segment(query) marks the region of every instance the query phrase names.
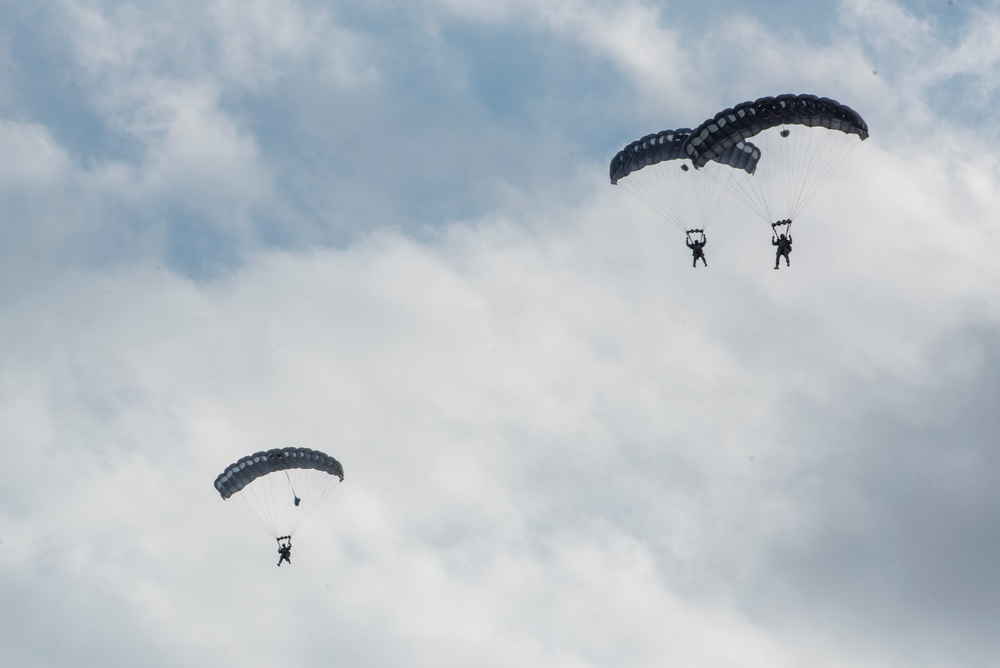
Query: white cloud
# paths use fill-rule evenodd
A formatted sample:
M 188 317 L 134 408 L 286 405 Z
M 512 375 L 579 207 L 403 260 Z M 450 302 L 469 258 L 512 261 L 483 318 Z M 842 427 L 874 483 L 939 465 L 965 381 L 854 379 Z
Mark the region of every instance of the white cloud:
M 224 221 L 228 212 L 236 220 L 241 210 L 259 198 L 266 197 L 270 188 L 271 175 L 262 161 L 254 137 L 242 129 L 232 116 L 219 108 L 217 92 L 209 87 L 180 86 L 154 82 L 139 93 L 141 101 L 133 119 L 136 134 L 142 137 L 148 152 L 141 176 L 145 186 L 154 192 L 191 203 L 193 199 L 205 206 L 214 200 L 213 220 Z
M 142 160 L 82 165 L 40 123 L 0 123 L 0 145 L 25 165 L 0 171 L 4 186 L 29 211 L 44 275 L 6 261 L 0 325 L 0 440 L 5 443 L 0 574 L 0 662 L 22 665 L 316 664 L 335 656 L 342 665 L 761 665 L 938 665 L 944 651 L 990 666 L 997 643 L 974 626 L 995 599 L 988 582 L 973 592 L 961 576 L 964 552 L 992 556 L 989 508 L 996 420 L 990 412 L 1000 272 L 995 261 L 998 167 L 991 141 L 925 106 L 901 118 L 889 91 L 902 95 L 906 77 L 860 77 L 870 66 L 857 33 L 820 49 L 801 39 L 778 40 L 758 22 L 734 18 L 723 27 L 754 44 L 727 73 L 698 48 L 683 55 L 722 81 L 693 105 L 741 100 L 745 91 L 823 82 L 868 117 L 874 131 L 798 223 L 792 271 L 773 272 L 767 233 L 736 207 L 712 230 L 709 270 L 694 270 L 675 230 L 607 182 L 592 141 L 544 193 L 519 185 L 482 218 L 432 227 L 420 241 L 393 231 L 366 232 L 340 247 L 286 253 L 246 244 L 246 263 L 209 281 L 194 282 L 157 267 L 157 252 L 120 253 L 99 268 L 61 264 L 67 250 L 101 230 L 105 248 L 129 238 L 103 222 L 102 205 L 141 211 L 171 196 L 199 207 L 209 224 L 240 228 L 239 207 L 273 199 L 274 170 L 258 136 L 226 101 L 231 88 L 280 81 L 330 27 L 298 5 L 257 3 L 246 16 L 233 17 L 234 5 L 216 4 L 232 83 L 211 66 L 169 69 L 165 43 L 119 35 L 139 10 L 85 12 L 82 60 L 109 87 L 93 94 L 104 119 L 143 143 Z M 296 539 L 292 568 L 275 569 L 273 541 L 225 507 L 210 485 L 223 466 L 249 451 L 296 443 L 328 451 L 345 463 L 346 480 Z M 545 8 L 514 7 L 616 63 L 646 100 L 683 88 L 686 75 L 668 71 L 686 37 L 656 23 L 652 10 L 567 3 Z M 852 3 L 847 10 L 910 40 L 930 39 L 930 53 L 951 53 L 898 5 Z M 918 575 L 951 604 L 946 608 L 913 592 Z M 633 38 L 663 42 L 650 56 L 630 49 Z M 65 243 L 53 222 L 75 211 Z M 951 549 L 931 549 L 923 534 L 948 539 Z M 956 56 L 946 70 L 976 69 Z M 395 197 L 376 187 L 358 196 Z M 152 231 L 134 243 L 157 245 Z
M 991 12 L 981 10 L 973 13 L 970 23 L 972 28 L 952 49 L 938 54 L 927 62 L 925 71 L 915 75 L 918 82 L 925 86 L 936 84 L 963 75 L 972 77 L 979 85 L 975 95 L 980 103 L 987 103 L 995 96 L 1000 78 L 1000 17 Z
M 202 287 L 147 268 L 64 281 L 46 297 L 49 309 L 12 312 L 5 325 L 14 346 L 5 374 L 7 397 L 22 380 L 53 399 L 46 415 L 14 403 L 6 423 L 35 414 L 22 462 L 47 452 L 49 470 L 79 504 L 76 510 L 14 482 L 23 509 L 4 555 L 7 570 L 26 578 L 25 563 L 53 553 L 52 578 L 100 577 L 99 597 L 116 591 L 115 615 L 133 617 L 151 639 L 192 617 L 227 639 L 226 655 L 269 663 L 292 650 L 303 660 L 338 646 L 348 661 L 364 663 L 363 646 L 376 642 L 385 661 L 407 656 L 413 664 L 467 665 L 472 655 L 490 656 L 495 664 L 602 665 L 612 656 L 628 656 L 633 665 L 653 665 L 669 655 L 702 666 L 727 665 L 739 654 L 760 665 L 798 665 L 806 655 L 832 666 L 862 660 L 823 636 L 804 641 L 732 609 L 744 586 L 767 570 L 766 549 L 803 519 L 791 481 L 828 453 L 785 440 L 783 413 L 799 415 L 801 398 L 824 404 L 847 379 L 882 373 L 924 384 L 939 376 L 927 354 L 996 280 L 982 227 L 968 226 L 959 245 L 935 225 L 936 208 L 961 183 L 920 180 L 924 198 L 902 211 L 884 195 L 927 172 L 927 165 L 897 159 L 873 146 L 832 189 L 869 190 L 857 207 L 885 221 L 846 230 L 822 206 L 802 235 L 793 280 L 769 270 L 769 248 L 752 258 L 754 235 L 718 244 L 711 272 L 692 270 L 673 255 L 678 243 L 620 191 L 605 188 L 574 210 L 541 209 L 530 228 L 493 221 L 451 228 L 434 243 L 420 244 L 392 234 L 376 235 L 343 251 L 261 255 L 225 280 Z M 263 536 L 212 497 L 211 476 L 239 454 L 278 443 L 302 443 L 328 450 L 344 462 L 348 478 L 298 543 L 290 582 L 267 579 L 246 591 L 239 582 L 260 581 L 274 551 Z M 207 636 L 183 633 L 179 652 L 216 652 Z M 318 616 L 338 621 L 324 638 L 307 640 Z M 295 604 L 276 604 L 283 587 L 293 587 Z M 233 569 L 234 579 L 205 584 L 219 570 Z
M 610 60 L 631 80 L 639 98 L 621 101 L 630 108 L 642 105 L 672 108 L 690 112 L 697 102 L 704 100 L 704 92 L 698 88 L 705 77 L 693 67 L 695 47 L 684 42 L 676 27 L 665 21 L 660 8 L 637 2 L 611 4 L 586 0 L 562 0 L 558 2 L 538 3 L 515 0 L 507 2 L 484 2 L 444 0 L 440 3 L 461 20 L 522 23 L 535 28 L 543 26 L 561 40 L 582 45 L 600 57 Z
M 276 59 L 299 56 L 315 47 L 323 34 L 327 18 L 322 14 L 310 16 L 294 1 L 253 0 L 248 2 L 234 2 L 230 0 L 219 0 L 206 9 L 213 18 L 219 33 L 222 60 L 228 73 L 238 81 L 252 84 L 258 82 L 273 80 L 278 73 L 274 66 Z
M 846 0 L 841 4 L 843 19 L 851 28 L 863 34 L 870 43 L 881 52 L 903 52 L 908 55 L 925 54 L 932 43 L 932 30 L 929 19 L 919 19 L 894 0 Z
M 941 121 L 939 117 L 927 115 L 926 106 L 934 107 L 949 120 L 963 121 L 970 112 L 981 111 L 994 101 L 997 89 L 999 52 L 997 5 L 989 2 L 967 8 L 949 7 L 949 13 L 961 11 L 957 29 L 946 29 L 946 25 L 955 21 L 951 17 L 919 15 L 916 8 L 891 0 L 852 0 L 842 5 L 841 19 L 871 52 L 873 67 L 882 76 L 887 76 L 894 80 L 893 92 L 903 103 L 900 109 L 909 115 L 924 114 L 923 121 Z
M 0 122 L 0 152 L 6 157 L 0 164 L 0 184 L 7 188 L 36 188 L 55 185 L 65 178 L 70 168 L 70 162 L 67 155 L 43 125 L 32 123 Z

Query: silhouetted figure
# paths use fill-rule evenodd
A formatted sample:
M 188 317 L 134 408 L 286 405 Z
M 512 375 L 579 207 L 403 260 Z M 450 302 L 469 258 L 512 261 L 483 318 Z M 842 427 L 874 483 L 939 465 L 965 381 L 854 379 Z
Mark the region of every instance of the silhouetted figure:
M 277 565 L 279 568 L 283 561 L 290 564 L 290 557 L 291 547 L 290 536 L 277 537 L 278 544 L 279 560 Z
M 693 257 L 693 262 L 692 266 L 695 267 L 698 259 L 702 259 L 703 265 L 707 267 L 707 261 L 704 254 L 704 248 L 707 244 L 707 239 L 703 230 L 698 229 L 687 230 L 687 236 L 686 245 L 692 251 Z M 691 234 L 697 234 L 701 237 L 692 237 Z
M 792 222 L 789 218 L 772 224 L 773 235 L 772 238 L 772 245 L 776 247 L 775 270 L 778 270 L 781 257 L 784 257 L 786 261 L 786 266 L 790 267 L 790 262 L 789 255 L 792 250 L 792 238 L 790 232 L 790 227 Z M 781 226 L 785 226 L 787 233 L 778 233 L 777 228 Z

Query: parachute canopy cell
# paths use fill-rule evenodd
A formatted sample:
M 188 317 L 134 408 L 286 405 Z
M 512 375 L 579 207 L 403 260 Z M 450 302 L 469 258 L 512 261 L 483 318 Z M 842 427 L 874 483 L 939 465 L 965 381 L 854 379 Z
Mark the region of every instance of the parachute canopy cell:
M 682 147 L 685 154 L 698 169 L 718 159 L 734 146 L 770 128 L 785 125 L 801 125 L 809 127 L 819 127 L 848 134 L 857 135 L 860 140 L 865 140 L 869 136 L 867 123 L 857 112 L 833 99 L 806 94 L 784 94 L 745 102 L 720 112 L 694 129 Z
M 307 448 L 288 447 L 258 452 L 240 459 L 226 468 L 215 480 L 214 485 L 223 499 L 228 499 L 259 478 L 275 472 L 296 469 L 311 469 L 335 476 L 343 482 L 344 474 L 342 465 L 335 459 L 324 453 Z

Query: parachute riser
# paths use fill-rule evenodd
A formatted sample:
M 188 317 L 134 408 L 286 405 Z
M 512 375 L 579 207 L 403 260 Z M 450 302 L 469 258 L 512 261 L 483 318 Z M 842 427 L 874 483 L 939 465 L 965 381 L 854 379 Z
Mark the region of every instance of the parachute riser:
M 790 236 L 791 227 L 793 221 L 790 219 L 784 219 L 771 224 L 773 237 L 777 238 L 780 234 L 784 234 Z M 781 230 L 778 228 L 784 228 Z

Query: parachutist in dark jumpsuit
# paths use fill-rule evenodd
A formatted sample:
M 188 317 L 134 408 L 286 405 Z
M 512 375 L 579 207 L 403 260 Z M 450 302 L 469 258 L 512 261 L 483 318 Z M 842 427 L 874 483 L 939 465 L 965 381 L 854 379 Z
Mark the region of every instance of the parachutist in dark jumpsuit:
M 290 536 L 277 537 L 279 546 L 278 550 L 279 554 L 279 560 L 277 565 L 279 568 L 283 561 L 290 564 L 290 555 L 291 547 Z
M 783 233 L 778 237 L 772 237 L 772 245 L 777 247 L 776 249 L 775 270 L 779 269 L 780 259 L 783 255 L 786 261 L 786 266 L 790 267 L 789 255 L 792 250 L 792 238 L 790 234 L 787 235 Z
M 692 267 L 696 267 L 697 260 L 701 259 L 703 263 L 707 268 L 707 261 L 704 254 L 704 246 L 707 245 L 707 238 L 702 230 L 690 230 L 686 232 L 688 236 L 686 242 L 687 247 L 692 250 L 693 258 Z M 700 234 L 700 239 L 691 237 L 692 232 Z

